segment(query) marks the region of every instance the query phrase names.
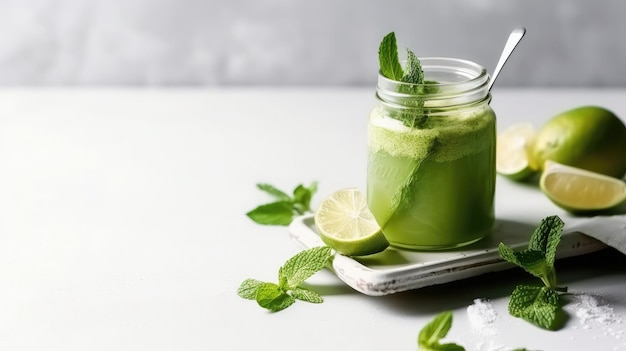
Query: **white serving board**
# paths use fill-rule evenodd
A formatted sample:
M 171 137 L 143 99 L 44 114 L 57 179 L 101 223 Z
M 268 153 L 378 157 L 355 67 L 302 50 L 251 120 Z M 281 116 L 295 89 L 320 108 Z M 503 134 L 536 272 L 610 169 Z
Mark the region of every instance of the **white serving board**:
M 378 254 L 356 258 L 338 255 L 334 258 L 332 266 L 336 275 L 348 285 L 358 291 L 368 295 L 377 296 L 439 284 L 514 267 L 500 258 L 497 247 L 501 241 L 515 249 L 527 247 L 528 239 L 534 228 L 520 225 L 515 223 L 498 221 L 491 236 L 476 244 L 459 250 L 440 252 L 422 252 L 399 249 L 391 247 Z M 605 247 L 601 242 L 578 232 L 563 233 L 557 254 L 557 258 L 569 257 L 592 252 Z M 293 238 L 305 248 L 325 245 L 317 234 L 312 216 L 302 216 L 294 220 L 290 226 L 290 231 Z
M 499 180 L 496 195 L 496 221 L 492 234 L 475 244 L 455 250 L 430 252 L 420 251 L 413 251 L 390 247 L 381 253 L 355 258 L 339 255 L 334 258 L 332 268 L 336 275 L 349 286 L 362 293 L 373 296 L 379 296 L 453 281 L 511 268 L 513 265 L 501 259 L 498 253 L 498 244 L 502 242 L 517 250 L 527 246 L 529 238 L 542 219 L 550 215 L 559 215 L 566 223 L 557 252 L 557 259 L 590 253 L 607 247 L 605 244 L 576 230 L 575 226 L 567 224 L 578 224 L 588 219 L 569 216 L 550 203 L 541 192 L 532 185 L 511 183 L 507 180 Z M 312 214 L 295 218 L 289 228 L 290 236 L 304 248 L 308 248 L 325 245 L 317 234 Z

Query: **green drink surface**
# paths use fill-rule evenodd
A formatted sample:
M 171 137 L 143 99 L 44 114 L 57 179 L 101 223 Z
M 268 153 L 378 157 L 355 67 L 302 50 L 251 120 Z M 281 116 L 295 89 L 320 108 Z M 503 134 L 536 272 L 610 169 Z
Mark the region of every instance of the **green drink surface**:
M 380 109 L 375 109 L 370 117 L 369 138 L 368 183 L 367 188 L 368 205 L 391 244 L 400 247 L 420 249 L 434 249 L 455 247 L 475 241 L 490 232 L 494 219 L 493 197 L 495 188 L 495 116 L 490 108 L 482 108 L 471 113 L 456 113 L 444 116 L 431 116 L 421 129 L 405 127 L 401 122 L 385 116 Z

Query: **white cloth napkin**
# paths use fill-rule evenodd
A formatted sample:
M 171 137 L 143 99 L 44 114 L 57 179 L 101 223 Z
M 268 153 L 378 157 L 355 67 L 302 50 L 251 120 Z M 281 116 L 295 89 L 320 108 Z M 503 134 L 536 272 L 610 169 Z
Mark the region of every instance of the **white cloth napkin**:
M 626 254 L 626 215 L 615 215 L 611 216 L 599 216 L 588 218 L 571 218 L 567 220 L 564 227 L 564 231 L 569 232 L 579 232 L 594 238 L 616 249 L 625 254 Z

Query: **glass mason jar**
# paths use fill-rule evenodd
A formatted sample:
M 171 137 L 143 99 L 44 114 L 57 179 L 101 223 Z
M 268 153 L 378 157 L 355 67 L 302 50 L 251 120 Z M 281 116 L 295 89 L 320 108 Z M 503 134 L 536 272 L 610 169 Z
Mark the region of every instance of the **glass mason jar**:
M 489 75 L 483 67 L 473 62 L 452 58 L 421 58 L 425 84 L 418 85 L 391 80 L 379 73 L 376 96 L 378 101 L 369 118 L 368 137 L 367 203 L 391 245 L 403 248 L 419 250 L 436 250 L 449 249 L 474 243 L 490 233 L 494 222 L 496 116 L 489 104 L 491 96 L 488 90 Z

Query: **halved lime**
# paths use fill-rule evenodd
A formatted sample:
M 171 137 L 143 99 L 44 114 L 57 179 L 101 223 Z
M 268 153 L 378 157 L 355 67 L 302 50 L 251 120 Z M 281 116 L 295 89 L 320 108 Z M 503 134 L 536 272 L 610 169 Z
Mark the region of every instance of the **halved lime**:
M 531 175 L 535 172 L 531 167 L 528 157 L 528 153 L 536 132 L 533 126 L 529 123 L 519 123 L 511 126 L 497 135 L 496 148 L 496 172 L 501 175 L 514 180 L 523 180 Z
M 383 234 L 381 229 L 367 206 L 365 196 L 357 188 L 349 188 L 336 191 L 321 202 L 315 214 L 315 223 L 319 234 L 324 243 L 339 253 L 349 256 L 360 256 L 372 254 L 382 251 L 388 247 L 389 243 Z
M 619 179 L 594 172 L 578 168 L 565 165 L 548 160 L 544 166 L 544 171 L 540 179 L 540 187 L 545 194 L 557 205 L 571 212 L 586 212 L 606 210 L 617 206 L 626 200 L 626 183 Z

